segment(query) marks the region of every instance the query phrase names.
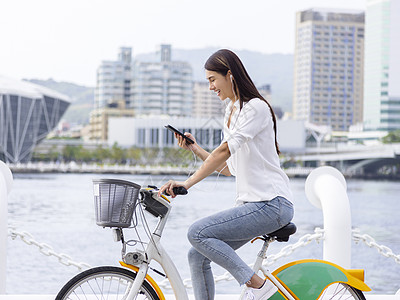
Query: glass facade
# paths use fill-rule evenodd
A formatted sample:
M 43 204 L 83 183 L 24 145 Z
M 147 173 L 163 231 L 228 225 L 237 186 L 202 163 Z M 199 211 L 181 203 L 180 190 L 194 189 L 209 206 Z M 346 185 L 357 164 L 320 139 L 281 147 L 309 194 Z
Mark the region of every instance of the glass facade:
M 17 90 L 13 90 L 12 93 L 4 89 L 0 85 L 0 159 L 6 162 L 14 163 L 23 162 L 28 162 L 31 158 L 34 147 L 47 136 L 50 131 L 54 129 L 69 106 L 69 102 L 64 99 L 45 95 L 34 97 L 27 97 L 23 91 L 19 94 Z
M 364 119 L 364 128 L 367 130 L 382 130 L 387 131 L 400 129 L 400 62 L 399 58 L 400 48 L 400 1 L 392 0 L 367 0 L 366 21 L 365 64 Z

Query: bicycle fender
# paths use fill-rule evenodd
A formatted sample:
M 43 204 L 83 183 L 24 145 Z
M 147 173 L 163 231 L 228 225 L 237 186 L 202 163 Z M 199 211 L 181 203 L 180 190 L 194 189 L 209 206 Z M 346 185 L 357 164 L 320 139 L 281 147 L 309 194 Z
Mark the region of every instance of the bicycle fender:
M 363 282 L 363 270 L 346 270 L 335 264 L 324 260 L 308 259 L 300 260 L 289 263 L 279 268 L 272 273 L 282 284 L 291 291 L 294 298 L 302 300 L 305 299 L 317 299 L 321 295 L 325 288 L 334 283 L 338 282 L 345 283 L 361 291 L 368 291 L 372 290 Z M 269 300 L 277 300 L 286 299 L 278 291 Z
M 145 278 L 154 289 L 156 292 L 160 300 L 165 300 L 165 298 L 160 288 L 156 282 L 152 278 L 152 277 L 147 274 Z M 137 271 L 140 269 L 135 266 L 129 265 L 121 261 L 118 262 L 122 265 L 122 266 L 130 269 L 135 272 L 139 272 Z

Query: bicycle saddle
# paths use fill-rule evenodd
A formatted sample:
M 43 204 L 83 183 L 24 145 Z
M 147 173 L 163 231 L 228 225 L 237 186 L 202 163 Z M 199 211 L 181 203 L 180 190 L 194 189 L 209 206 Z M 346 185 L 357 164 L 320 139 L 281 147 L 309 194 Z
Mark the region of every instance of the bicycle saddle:
M 283 227 L 271 233 L 262 236 L 266 239 L 274 238 L 276 241 L 281 242 L 287 242 L 289 239 L 290 235 L 294 234 L 295 233 L 297 229 L 295 224 L 290 222 L 290 223 Z

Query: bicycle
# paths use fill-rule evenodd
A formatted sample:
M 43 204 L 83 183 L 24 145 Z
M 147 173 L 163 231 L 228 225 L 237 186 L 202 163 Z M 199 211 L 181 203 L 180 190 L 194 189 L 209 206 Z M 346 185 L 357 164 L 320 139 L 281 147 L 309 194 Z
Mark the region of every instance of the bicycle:
M 143 299 L 164 300 L 165 296 L 156 282 L 148 273 L 149 269 L 168 278 L 176 299 L 181 300 L 189 299 L 183 282 L 175 265 L 163 247 L 160 240 L 172 207 L 169 199 L 165 195 L 157 196 L 158 188 L 152 185 L 145 188 L 128 181 L 112 179 L 94 180 L 94 194 L 96 210 L 96 223 L 100 226 L 113 228 L 114 240 L 122 243 L 122 256 L 121 267 L 109 266 L 95 267 L 82 272 L 71 279 L 58 293 L 56 300 L 77 299 Z M 327 261 L 312 259 L 299 260 L 283 265 L 271 273 L 262 263 L 265 258 L 269 244 L 275 241 L 282 242 L 287 242 L 290 236 L 296 232 L 296 227 L 292 222 L 284 227 L 272 233 L 255 238 L 252 242 L 258 239 L 263 240 L 263 244 L 258 254 L 253 268 L 255 272 L 262 272 L 265 277 L 278 287 L 278 291 L 269 299 L 276 300 L 284 299 L 293 300 L 332 299 L 365 299 L 363 292 L 371 290 L 364 282 L 364 270 L 346 270 L 339 266 Z M 141 238 L 137 240 L 126 241 L 122 229 L 131 228 L 137 228 L 139 219 L 144 223 L 143 227 L 148 233 L 148 241 L 144 242 Z M 146 214 L 158 219 L 155 228 L 150 233 L 146 218 Z M 131 252 L 127 252 L 127 246 L 132 246 L 132 242 L 142 245 L 143 250 L 137 249 Z M 165 274 L 149 266 L 153 260 L 159 263 Z M 175 195 L 188 193 L 185 189 L 178 188 L 174 190 Z

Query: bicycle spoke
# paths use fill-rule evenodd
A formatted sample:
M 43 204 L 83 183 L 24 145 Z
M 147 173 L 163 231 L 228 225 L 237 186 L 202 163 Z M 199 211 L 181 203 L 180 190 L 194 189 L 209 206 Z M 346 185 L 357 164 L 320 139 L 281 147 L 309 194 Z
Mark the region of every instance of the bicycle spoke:
M 366 299 L 361 295 L 357 291 L 346 284 L 340 283 L 336 283 L 326 288 L 323 292 L 319 300 L 339 300 L 354 299 L 358 300 L 359 299 Z
M 79 274 L 68 283 L 64 291 L 60 291 L 60 292 L 56 299 L 69 300 L 126 300 L 132 289 L 136 274 L 126 269 L 115 267 L 97 267 Z M 155 290 L 146 280 L 142 285 L 136 297 L 139 299 L 157 300 L 159 298 Z

